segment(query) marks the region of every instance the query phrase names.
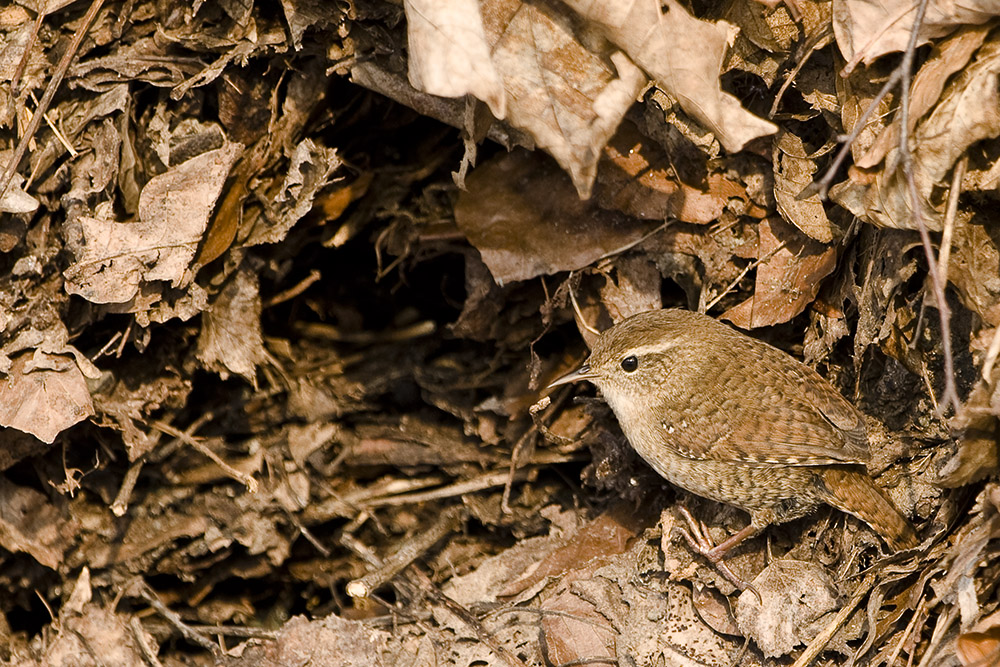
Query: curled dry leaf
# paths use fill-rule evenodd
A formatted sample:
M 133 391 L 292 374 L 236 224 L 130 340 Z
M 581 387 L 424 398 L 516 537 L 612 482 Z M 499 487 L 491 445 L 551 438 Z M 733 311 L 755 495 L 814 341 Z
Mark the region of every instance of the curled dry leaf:
M 448 2 L 437 0 L 404 0 L 407 21 L 408 69 L 410 83 L 419 90 L 443 97 L 459 97 L 469 94 L 487 103 L 495 118 L 502 119 L 506 116 L 506 96 L 501 79 L 492 61 L 477 0 L 452 0 Z
M 911 134 L 920 120 L 937 104 L 950 77 L 965 67 L 984 41 L 990 30 L 990 26 L 963 26 L 952 35 L 936 44 L 931 55 L 915 75 L 911 85 L 908 130 Z M 902 117 L 900 113 L 879 136 L 869 150 L 855 161 L 856 166 L 867 169 L 876 167 L 898 143 Z
M 917 3 L 912 0 L 833 0 L 833 28 L 839 48 L 848 62 L 848 70 L 854 69 L 860 61 L 869 64 L 881 55 L 904 50 L 909 40 L 916 13 Z M 983 24 L 999 13 L 996 0 L 965 0 L 959 3 L 948 0 L 930 0 L 918 36 L 920 43 L 932 38 L 946 35 L 962 24 Z
M 176 288 L 186 283 L 186 274 L 231 167 L 242 151 L 242 145 L 230 144 L 222 148 L 199 155 L 151 179 L 141 191 L 139 206 L 139 220 L 135 222 L 119 222 L 91 217 L 82 217 L 83 237 L 80 247 L 75 249 L 76 261 L 65 270 L 66 290 L 95 303 L 124 303 L 135 297 L 142 283 L 156 280 L 169 281 Z
M 738 99 L 722 90 L 719 79 L 724 57 L 737 31 L 736 27 L 723 21 L 713 23 L 695 18 L 676 0 L 665 0 L 663 12 L 659 0 L 642 0 L 602 3 L 589 0 L 568 0 L 566 4 L 590 21 L 637 64 L 647 72 L 663 90 L 678 100 L 683 110 L 713 132 L 728 152 L 738 152 L 751 140 L 774 133 L 777 128 L 773 123 L 759 118 L 742 107 Z
M 273 202 L 263 199 L 269 205 L 267 219 L 259 219 L 245 242 L 248 246 L 263 243 L 276 243 L 285 238 L 291 228 L 311 210 L 320 190 L 330 183 L 331 176 L 343 165 L 335 150 L 318 145 L 310 139 L 303 139 L 292 151 L 288 171 Z
M 721 317 L 742 328 L 754 328 L 787 322 L 805 310 L 814 300 L 820 288 L 822 280 L 836 268 L 836 248 L 819 243 L 807 237 L 780 218 L 772 217 L 761 221 L 758 226 L 759 239 L 758 256 L 760 263 L 757 267 L 754 293 L 750 298 L 725 312 Z
M 801 138 L 790 132 L 781 131 L 774 144 L 773 155 L 775 180 L 774 192 L 778 210 L 785 219 L 811 238 L 823 243 L 830 243 L 833 238 L 833 227 L 828 217 L 821 197 L 817 194 L 801 200 L 797 198 L 798 193 L 810 185 L 817 170 L 816 155 L 809 155 Z
M 1000 92 L 997 88 L 997 78 L 1000 73 L 1000 36 L 993 35 L 979 50 L 974 60 L 949 84 L 937 105 L 917 127 L 911 139 L 913 174 L 924 224 L 931 230 L 941 230 L 944 210 L 944 198 L 940 194 L 950 181 L 947 177 L 958 159 L 975 143 L 1000 135 Z M 884 167 L 872 177 L 854 173 L 851 180 L 831 189 L 831 197 L 860 218 L 878 226 L 905 229 L 918 229 L 912 206 L 908 183 L 898 153 L 898 147 L 893 147 L 887 153 Z
M 516 127 L 527 131 L 538 145 L 548 151 L 570 175 L 581 197 L 588 198 L 602 148 L 615 131 L 624 115 L 646 83 L 646 76 L 622 53 L 605 54 L 592 52 L 577 40 L 567 19 L 547 6 L 521 3 L 517 0 L 489 0 L 482 5 L 484 27 L 495 65 L 501 76 L 508 101 L 508 121 Z

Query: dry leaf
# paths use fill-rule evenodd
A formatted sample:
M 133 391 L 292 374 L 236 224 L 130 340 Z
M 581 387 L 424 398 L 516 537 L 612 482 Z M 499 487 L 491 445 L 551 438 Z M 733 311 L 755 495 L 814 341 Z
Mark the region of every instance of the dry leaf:
M 671 163 L 671 157 L 654 141 L 642 135 L 633 123 L 625 120 L 604 149 L 605 158 L 598 173 L 594 196 L 601 208 L 613 208 L 636 218 L 655 220 L 674 218 L 687 222 L 706 224 L 718 219 L 730 197 L 746 197 L 745 188 L 716 174 L 709 177 L 706 192 L 678 180 Z
M 817 194 L 801 200 L 797 198 L 798 194 L 812 183 L 817 168 L 816 159 L 818 155 L 809 155 L 801 138 L 792 133 L 782 130 L 773 146 L 774 175 L 774 192 L 778 210 L 786 221 L 790 222 L 808 236 L 823 243 L 830 243 L 833 238 L 833 227 L 828 217 L 821 197 Z
M 599 27 L 609 40 L 618 46 L 638 65 L 653 77 L 658 86 L 679 101 L 684 111 L 714 133 L 727 151 L 738 152 L 751 140 L 774 133 L 778 127 L 744 109 L 735 97 L 722 91 L 719 79 L 724 58 L 737 29 L 726 22 L 713 23 L 696 19 L 676 0 L 665 0 L 663 12 L 659 0 L 640 0 L 600 3 L 589 0 L 567 0 L 566 4 Z
M 763 600 L 760 604 L 752 591 L 745 591 L 740 597 L 736 612 L 737 624 L 744 635 L 752 639 L 767 657 L 779 657 L 787 654 L 798 645 L 812 640 L 829 622 L 827 616 L 836 612 L 840 606 L 836 589 L 826 568 L 815 562 L 780 559 L 772 562 L 752 582 Z
M 945 199 L 939 193 L 950 185 L 948 175 L 957 160 L 974 144 L 984 139 L 1000 135 L 1000 94 L 996 83 L 1000 68 L 1000 37 L 995 37 L 984 44 L 973 61 L 949 85 L 936 107 L 916 128 L 911 142 L 913 174 L 924 224 L 930 230 L 941 230 Z M 852 179 L 831 190 L 831 197 L 860 218 L 878 226 L 905 229 L 919 228 L 912 209 L 909 188 L 898 154 L 898 146 L 888 151 L 883 169 L 876 173 L 870 185 L 863 184 L 868 178 L 852 173 Z
M 178 288 L 190 278 L 186 274 L 231 167 L 243 149 L 237 143 L 199 155 L 150 180 L 142 190 L 139 205 L 139 222 L 121 222 L 82 216 L 83 238 L 81 247 L 75 249 L 76 261 L 65 270 L 66 291 L 96 303 L 122 303 L 134 298 L 143 282 L 163 280 Z
M 860 61 L 869 64 L 881 55 L 905 49 L 910 37 L 917 5 L 913 0 L 833 0 L 833 26 L 838 46 L 848 62 L 847 71 L 853 70 Z M 932 38 L 946 35 L 961 24 L 983 24 L 999 13 L 995 0 L 967 0 L 957 3 L 952 0 L 930 0 L 919 31 L 918 44 Z
M 832 246 L 826 246 L 808 238 L 780 218 L 774 217 L 761 221 L 758 226 L 760 238 L 758 252 L 761 262 L 757 268 L 754 292 L 750 298 L 725 312 L 721 317 L 742 328 L 749 329 L 787 322 L 809 307 L 819 290 L 822 280 L 836 268 L 836 249 Z
M 912 134 L 918 122 L 939 102 L 942 92 L 951 76 L 965 67 L 984 41 L 991 28 L 990 26 L 964 26 L 954 34 L 936 44 L 930 57 L 922 64 L 911 83 L 908 131 Z M 888 152 L 898 145 L 900 126 L 903 115 L 897 114 L 893 121 L 878 137 L 867 153 L 855 161 L 856 166 L 863 168 L 874 168 L 883 160 Z
M 518 0 L 488 0 L 482 6 L 483 22 L 495 65 L 502 78 L 508 101 L 508 119 L 511 124 L 528 132 L 538 145 L 548 151 L 571 176 L 580 196 L 588 199 L 602 149 L 645 84 L 646 76 L 621 53 L 596 54 L 578 42 L 568 21 L 547 6 L 522 3 Z
M 417 89 L 435 95 L 446 97 L 459 97 L 470 94 L 487 103 L 495 118 L 502 119 L 506 116 L 506 95 L 500 77 L 491 59 L 491 49 L 486 40 L 478 0 L 404 0 L 407 23 L 408 69 L 410 83 Z
M 475 169 L 467 179 L 468 190 L 460 194 L 455 210 L 457 225 L 478 250 L 498 284 L 526 279 L 541 275 L 583 268 L 600 258 L 621 250 L 639 240 L 650 228 L 650 224 L 635 221 L 580 200 L 566 176 L 538 154 L 517 150 L 508 154 L 499 156 Z
M 230 279 L 207 311 L 203 313 L 201 331 L 198 341 L 197 356 L 205 368 L 217 372 L 225 380 L 230 373 L 238 374 L 256 386 L 256 367 L 266 359 L 260 320 L 261 314 L 261 302 L 256 271 L 244 264 Z
M 6 550 L 13 553 L 20 552 L 28 554 L 40 564 L 53 570 L 57 570 L 76 537 L 80 527 L 75 518 L 67 521 L 64 513 L 59 511 L 46 495 L 30 487 L 17 485 L 3 477 L 0 481 L 0 544 Z
M 343 165 L 336 150 L 317 145 L 309 138 L 297 144 L 291 154 L 288 171 L 272 203 L 265 197 L 261 197 L 268 207 L 267 216 L 259 219 L 244 244 L 250 246 L 265 243 L 277 243 L 285 237 L 290 229 L 312 209 L 314 201 L 322 188 L 329 184 L 332 176 Z
M 94 414 L 93 406 L 85 378 L 77 364 L 67 358 L 48 355 L 36 349 L 34 355 L 23 354 L 16 358 L 4 381 L 0 381 L 0 425 L 29 433 L 46 443 L 52 443 L 60 432 Z

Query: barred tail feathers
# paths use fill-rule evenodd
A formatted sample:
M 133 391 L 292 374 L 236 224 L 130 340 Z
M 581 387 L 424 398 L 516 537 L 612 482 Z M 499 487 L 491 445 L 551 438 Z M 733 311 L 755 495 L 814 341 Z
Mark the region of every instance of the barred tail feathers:
M 864 472 L 846 467 L 832 466 L 822 471 L 822 479 L 827 491 L 825 501 L 836 508 L 857 517 L 866 523 L 881 536 L 892 549 L 897 551 L 916 547 L 919 543 L 915 529 L 908 519 L 903 516 L 881 488 Z

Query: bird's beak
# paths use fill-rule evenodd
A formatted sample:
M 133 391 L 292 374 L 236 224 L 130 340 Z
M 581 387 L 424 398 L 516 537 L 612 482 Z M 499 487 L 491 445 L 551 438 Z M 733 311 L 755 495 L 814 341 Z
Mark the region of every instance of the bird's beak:
M 587 380 L 597 377 L 596 373 L 592 372 L 589 364 L 585 362 L 582 366 L 560 377 L 548 385 L 547 390 L 557 386 L 574 382 L 581 380 Z

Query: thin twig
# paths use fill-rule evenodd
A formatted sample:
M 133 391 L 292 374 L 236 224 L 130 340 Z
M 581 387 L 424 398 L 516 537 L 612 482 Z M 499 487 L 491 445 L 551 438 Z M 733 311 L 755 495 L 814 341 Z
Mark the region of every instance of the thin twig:
M 215 656 L 220 656 L 220 648 L 208 638 L 185 623 L 178 614 L 161 602 L 155 592 L 141 578 L 138 582 L 138 593 L 144 599 L 162 616 L 181 633 L 185 639 L 202 647 L 209 651 Z
M 355 598 L 367 598 L 376 590 L 390 581 L 443 538 L 460 530 L 465 508 L 454 506 L 444 512 L 430 529 L 405 542 L 397 551 L 383 561 L 380 567 L 348 583 L 346 589 L 347 593 Z
M 886 663 L 888 665 L 894 665 L 904 645 L 913 633 L 918 621 L 920 620 L 924 613 L 924 609 L 927 602 L 927 597 L 922 596 L 913 615 L 895 645 Z
M 155 421 L 150 425 L 163 432 L 196 449 L 215 463 L 229 476 L 245 485 L 250 493 L 256 493 L 258 486 L 257 480 L 252 476 L 235 469 L 199 440 L 191 435 L 163 422 Z
M 509 477 L 509 471 L 499 471 L 484 474 L 474 478 L 429 491 L 413 493 L 375 499 L 365 503 L 364 508 L 369 509 L 380 507 L 419 503 L 453 497 L 504 485 Z M 515 474 L 515 479 L 520 480 L 528 478 L 537 472 L 538 466 L 532 465 L 519 469 Z M 563 457 L 562 460 L 573 460 L 568 457 Z
M 58 140 L 72 157 L 76 157 L 80 154 L 72 145 L 62 131 L 57 127 L 50 114 L 46 111 L 43 115 L 48 126 Z M 37 100 L 33 92 L 28 95 L 36 105 L 36 114 L 37 112 Z M 32 113 L 28 108 L 25 109 L 29 115 L 29 120 Z
M 132 633 L 133 639 L 139 647 L 143 660 L 151 667 L 162 667 L 162 663 L 158 659 L 156 655 L 156 651 L 150 646 L 146 636 L 147 635 L 141 621 L 137 617 L 133 616 L 129 621 L 129 628 Z
M 93 0 L 70 44 L 61 58 L 31 119 L 14 152 L 0 177 L 0 199 L 6 193 L 19 164 L 26 153 L 28 146 L 38 129 L 68 69 L 76 55 L 98 12 L 103 4 L 104 0 Z
M 793 664 L 792 667 L 805 667 L 811 663 L 825 647 L 842 625 L 846 622 L 857 607 L 874 586 L 878 575 L 874 572 L 870 572 L 860 584 L 847 604 L 839 610 L 831 621 L 810 643 Z
M 585 329 L 596 336 L 601 333 L 588 323 L 586 322 L 578 303 L 578 302 L 571 284 L 569 287 L 569 294 L 575 315 L 579 324 Z M 572 278 L 572 271 L 568 279 L 568 280 Z
M 1000 353 L 1000 326 L 994 330 L 994 334 L 985 359 L 982 370 L 982 379 L 988 383 L 991 383 L 992 370 L 997 358 Z
M 928 645 L 917 667 L 927 667 L 932 664 L 937 664 L 935 660 L 938 648 L 957 617 L 959 612 L 958 604 L 949 606 L 946 612 L 939 614 Z
M 948 270 L 959 201 L 961 193 L 961 185 L 966 172 L 968 158 L 966 154 L 955 165 L 946 211 L 938 259 L 938 265 L 941 284 L 946 286 L 948 282 Z
M 942 342 L 945 385 L 937 411 L 940 415 L 950 406 L 956 413 L 961 407 L 954 379 L 954 364 L 951 346 L 950 325 L 950 312 L 929 232 L 923 215 L 921 199 L 917 189 L 912 156 L 908 144 L 911 71 L 913 66 L 919 33 L 926 11 L 928 0 L 920 0 L 907 47 L 899 69 L 902 73 L 901 90 L 899 149 L 913 217 L 920 236 L 927 263 L 931 287 L 938 309 Z
M 114 515 L 120 517 L 126 513 L 131 495 L 145 462 L 144 457 L 140 457 L 131 463 L 123 478 L 119 491 L 111 505 L 111 509 Z
M 898 67 L 891 75 L 859 119 L 855 123 L 850 134 L 844 139 L 844 143 L 837 155 L 821 179 L 812 183 L 805 188 L 796 196 L 795 200 L 803 200 L 819 193 L 821 199 L 826 199 L 831 185 L 845 159 L 850 152 L 854 142 L 863 130 L 874 111 L 882 100 L 902 78 L 902 71 Z
M 15 99 L 20 95 L 20 86 L 23 75 L 29 61 L 31 53 L 35 45 L 43 21 L 47 13 L 47 7 L 42 4 L 42 8 L 37 11 L 35 21 L 28 39 L 25 45 L 22 57 L 19 62 L 11 79 L 11 97 Z

